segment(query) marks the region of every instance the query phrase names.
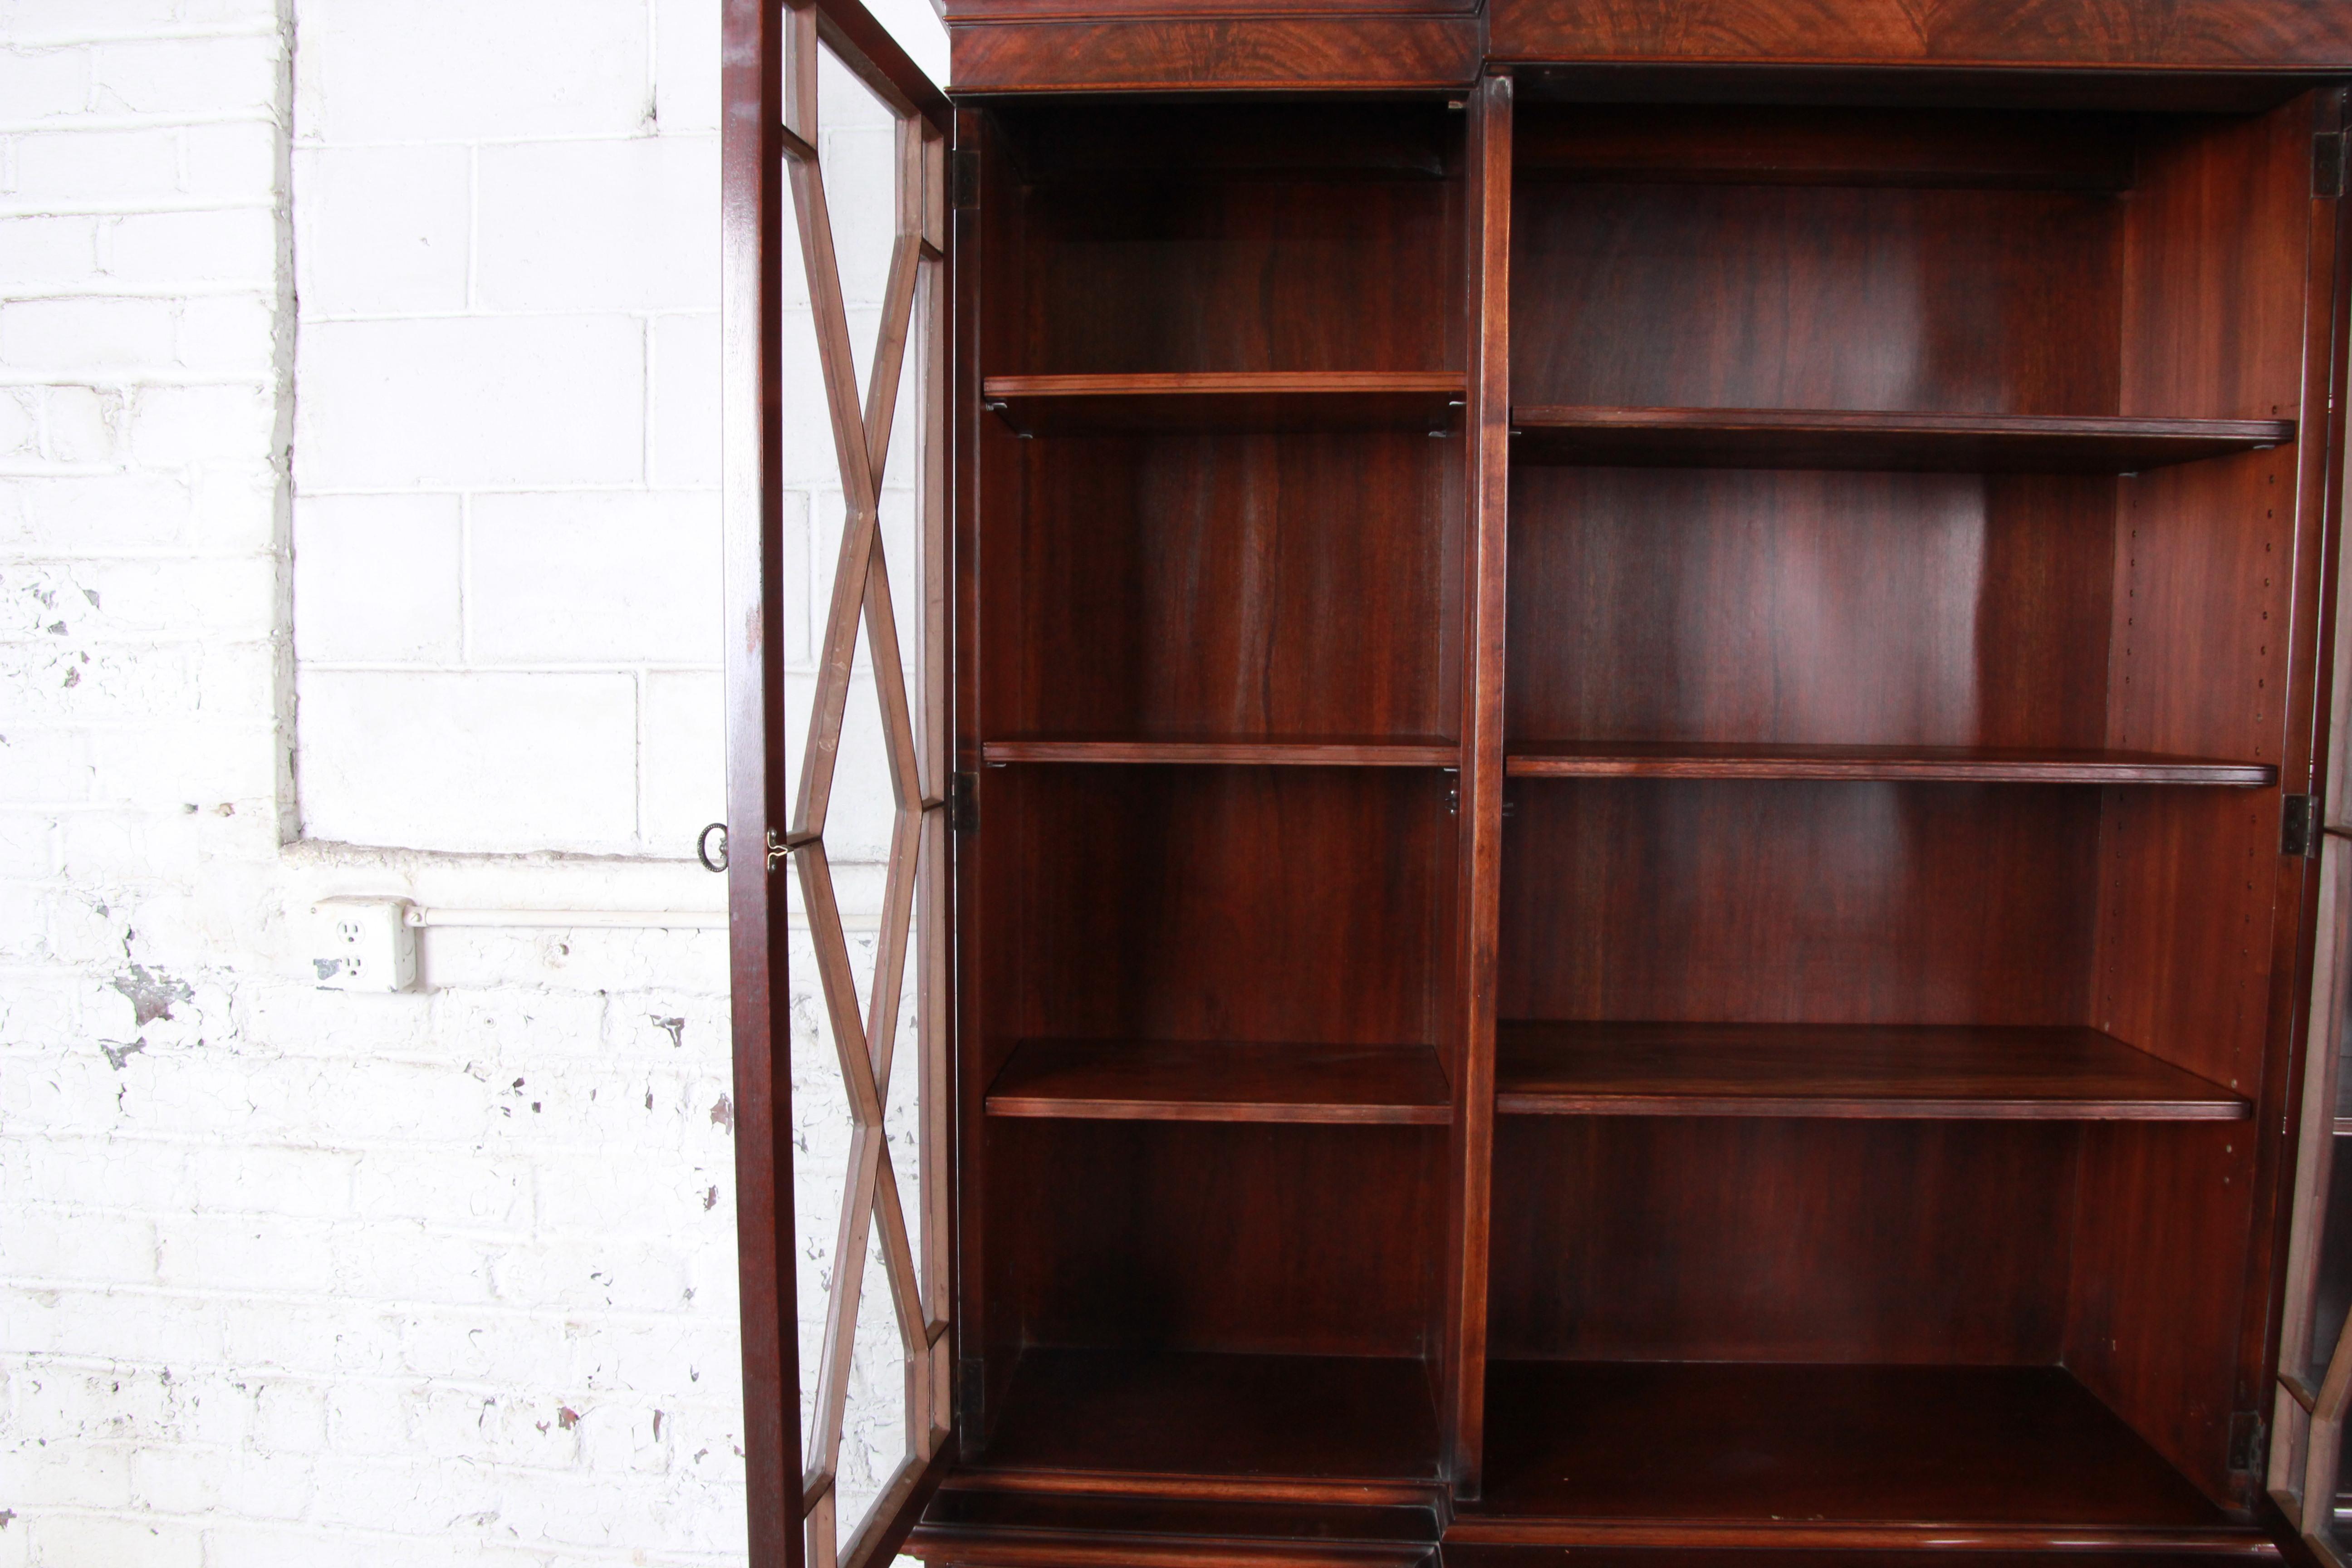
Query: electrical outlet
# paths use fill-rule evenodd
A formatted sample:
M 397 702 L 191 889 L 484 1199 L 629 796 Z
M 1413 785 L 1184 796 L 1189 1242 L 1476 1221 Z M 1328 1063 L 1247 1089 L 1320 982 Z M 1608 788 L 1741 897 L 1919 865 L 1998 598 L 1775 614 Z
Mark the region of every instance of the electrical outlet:
M 314 922 L 310 958 L 319 988 L 352 992 L 396 993 L 413 988 L 415 976 L 415 933 L 406 921 L 408 905 L 405 900 L 383 898 L 333 898 L 313 905 Z

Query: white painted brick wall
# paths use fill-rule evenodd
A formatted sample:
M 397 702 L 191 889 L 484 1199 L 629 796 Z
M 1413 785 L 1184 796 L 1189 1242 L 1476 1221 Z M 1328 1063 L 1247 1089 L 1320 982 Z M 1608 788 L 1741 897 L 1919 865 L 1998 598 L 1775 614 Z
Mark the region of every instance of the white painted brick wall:
M 742 1558 L 723 937 L 698 931 L 429 931 L 419 994 L 352 997 L 300 983 L 309 905 L 330 893 L 391 893 L 454 907 L 710 908 L 716 883 L 678 858 L 717 806 L 715 155 L 716 0 L 0 0 L 0 1568 L 310 1564 L 707 1564 Z M 847 1126 L 802 942 L 792 997 L 804 1354 L 813 1358 Z M 886 1293 L 871 1274 L 843 1470 L 845 1501 L 870 1493 L 898 1448 Z M 847 904 L 870 906 L 883 819 L 870 693 L 860 692 L 834 837 Z M 790 537 L 805 586 L 837 546 L 840 502 L 820 420 L 797 421 Z M 873 206 L 841 201 L 857 333 L 873 333 Z M 843 182 L 882 142 L 840 113 L 826 150 Z M 790 617 L 795 711 L 804 715 L 814 630 L 804 601 Z M 923 0 L 878 7 L 942 64 Z M 908 496 L 893 474 L 889 548 L 906 561 Z

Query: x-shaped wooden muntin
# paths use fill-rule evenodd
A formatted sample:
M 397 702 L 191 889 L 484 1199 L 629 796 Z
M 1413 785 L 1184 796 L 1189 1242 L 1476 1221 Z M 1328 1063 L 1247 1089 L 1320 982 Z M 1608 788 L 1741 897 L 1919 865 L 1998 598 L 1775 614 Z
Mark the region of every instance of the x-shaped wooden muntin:
M 818 147 L 819 13 L 807 0 L 786 3 L 784 146 L 846 515 L 824 626 L 816 689 L 791 828 L 784 840 L 798 869 L 824 1002 L 855 1125 L 827 1303 L 813 1445 L 803 1490 L 813 1568 L 835 1568 L 841 1560 L 834 1493 L 868 1239 L 877 1224 L 907 1366 L 908 1460 L 867 1518 L 878 1518 L 934 1453 L 948 1426 L 930 1365 L 948 1331 L 943 1300 L 925 1303 L 884 1130 L 927 815 L 942 803 L 926 796 L 878 519 L 878 499 L 924 266 L 943 258 L 942 142 L 919 114 L 879 93 L 897 117 L 896 231 L 879 332 L 862 411 Z M 873 983 L 863 1018 L 824 838 L 861 619 L 879 701 L 895 809 Z M 862 1528 L 846 1555 L 856 1565 L 866 1536 Z

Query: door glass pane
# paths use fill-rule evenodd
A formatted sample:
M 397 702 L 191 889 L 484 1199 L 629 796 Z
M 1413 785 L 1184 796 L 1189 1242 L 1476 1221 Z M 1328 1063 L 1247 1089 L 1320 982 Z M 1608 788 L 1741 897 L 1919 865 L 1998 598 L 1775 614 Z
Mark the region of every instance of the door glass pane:
M 797 120 L 817 155 L 790 165 L 784 268 L 784 650 L 793 931 L 789 996 L 803 1455 L 811 1501 L 806 1528 L 809 1568 L 827 1568 L 856 1551 L 862 1526 L 896 1510 L 892 1487 L 929 1458 L 939 1439 L 946 1343 L 931 1346 L 929 1326 L 947 1304 L 923 1271 L 939 1241 L 927 1232 L 924 1095 L 937 1092 L 944 1017 L 937 1000 L 939 905 L 921 895 L 939 869 L 937 739 L 926 730 L 940 709 L 925 657 L 945 631 L 925 592 L 938 530 L 939 423 L 925 402 L 936 373 L 937 251 L 922 247 L 919 224 L 941 158 L 937 135 L 806 32 L 792 32 L 790 47 L 816 49 L 815 113 Z

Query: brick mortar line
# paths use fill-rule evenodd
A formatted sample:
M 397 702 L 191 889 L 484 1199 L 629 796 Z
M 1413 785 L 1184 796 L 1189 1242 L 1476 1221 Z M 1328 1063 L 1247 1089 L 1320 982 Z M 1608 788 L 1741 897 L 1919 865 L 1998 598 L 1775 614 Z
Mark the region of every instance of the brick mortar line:
M 62 1142 L 98 1145 L 134 1142 L 157 1150 L 176 1152 L 200 1149 L 215 1152 L 308 1154 L 331 1159 L 363 1160 L 372 1155 L 450 1155 L 448 1141 L 410 1142 L 394 1140 L 360 1144 L 299 1143 L 189 1134 L 185 1135 L 72 1132 L 37 1138 L 22 1134 L 0 1134 L 0 1144 L 10 1141 L 52 1148 Z M 581 1163 L 581 1158 L 610 1150 L 615 1140 L 605 1140 L 592 1145 L 532 1145 L 530 1152 L 562 1152 L 575 1157 L 560 1162 L 529 1159 L 525 1152 L 481 1155 L 489 1163 L 521 1163 L 531 1176 L 552 1173 L 557 1166 Z M 449 1223 L 409 1215 L 371 1215 L 356 1213 L 335 1216 L 287 1216 L 319 1225 L 380 1219 L 430 1225 Z M 731 1160 L 712 1162 L 701 1174 L 727 1174 L 727 1186 L 732 1185 Z M 249 1211 L 209 1209 L 181 1211 L 234 1215 Z M 62 1206 L 113 1209 L 113 1205 L 77 1205 L 68 1199 Z M 665 1142 L 663 1151 L 684 1155 L 688 1152 Z M 568 1234 L 570 1226 L 559 1226 L 551 1228 Z M 485 1236 L 514 1233 L 484 1231 Z M 283 1210 L 254 1212 L 283 1215 Z M 148 1211 L 122 1209 L 126 1213 Z
M 715 151 L 722 133 L 716 126 L 709 128 L 527 132 L 478 136 L 464 135 L 382 138 L 345 138 L 296 135 L 289 141 L 292 152 L 382 151 L 471 149 L 506 149 L 546 145 L 627 144 L 666 142 L 675 144 L 707 142 Z
M 718 484 L 690 486 L 630 481 L 604 484 L 551 481 L 543 483 L 460 486 L 439 483 L 396 489 L 378 487 L 302 487 L 298 483 L 292 499 L 297 503 L 310 500 L 442 498 L 455 500 L 471 498 L 548 495 L 720 496 L 723 492 Z M 911 487 L 902 492 L 896 487 L 886 487 L 883 494 L 913 493 Z M 809 493 L 809 487 L 787 487 L 787 493 Z M 840 495 L 838 487 L 819 493 Z
M 645 1564 L 646 1568 L 704 1568 L 712 1564 L 740 1564 L 740 1552 L 676 1553 L 657 1549 L 587 1545 L 541 1538 L 536 1543 L 520 1539 L 505 1542 L 488 1539 L 486 1532 L 472 1542 L 486 1551 L 510 1556 L 516 1565 L 543 1563 L 552 1554 L 619 1564 Z M 353 1525 L 287 1520 L 265 1515 L 236 1515 L 239 1526 L 259 1526 L 292 1533 L 347 1538 L 356 1542 L 413 1544 L 421 1540 L 467 1539 L 444 1526 L 425 1525 L 415 1531 L 370 1531 Z M 204 1520 L 205 1514 L 169 1514 L 143 1507 L 94 1508 L 84 1505 L 32 1505 L 16 1510 L 28 1524 L 39 1519 L 74 1519 L 117 1522 L 163 1520 L 174 1523 Z M 196 1524 L 195 1531 L 208 1536 L 222 1526 Z M 609 1475 L 615 1472 L 572 1471 L 572 1475 Z
M 50 218 L 142 216 L 197 213 L 260 210 L 275 215 L 279 200 L 275 195 L 255 197 L 202 196 L 173 193 L 143 197 L 125 197 L 116 201 L 41 202 L 15 203 L 0 198 L 0 220 Z
M 268 392 L 269 384 L 247 373 L 203 373 L 148 366 L 122 368 L 93 367 L 84 370 L 63 369 L 44 374 L 0 367 L 0 387 L 45 389 L 74 387 L 129 392 L 146 387 L 171 389 L 206 387 L 238 387 Z M 223 461 L 266 467 L 270 459 L 256 456 L 240 456 L 232 459 L 195 459 L 171 467 L 134 465 L 121 472 L 152 474 L 160 477 Z M 44 474 L 19 477 L 51 477 Z
M 177 1385 L 184 1371 L 197 1375 L 216 1371 L 231 1382 L 240 1380 L 310 1385 L 324 1393 L 352 1384 L 397 1390 L 424 1388 L 469 1396 L 478 1394 L 519 1395 L 514 1384 L 429 1376 L 354 1372 L 348 1373 L 272 1373 L 256 1375 L 226 1365 L 215 1369 L 198 1364 L 127 1358 L 119 1360 L 60 1355 L 50 1357 L 18 1353 L 0 1359 L 0 1368 L 16 1367 L 29 1371 L 55 1371 L 66 1375 L 131 1376 L 171 1372 Z M 666 1414 L 741 1414 L 741 1402 L 692 1397 L 657 1405 Z M 661 1393 L 638 1394 L 634 1391 L 609 1391 L 614 1404 L 640 1400 L 649 1405 L 665 1397 Z M 136 1448 L 140 1438 L 72 1438 L 84 1447 L 103 1447 L 117 1441 Z M 231 1452 L 250 1451 L 226 1445 L 188 1445 Z M 562 1399 L 561 1393 L 544 1394 L 551 1401 Z
M 523 1246 L 534 1247 L 581 1241 L 608 1241 L 621 1247 L 677 1242 L 678 1233 L 674 1227 L 638 1232 L 567 1226 L 505 1232 L 459 1228 L 442 1222 L 406 1215 L 374 1215 L 350 1214 L 331 1217 L 297 1216 L 281 1210 L 241 1210 L 209 1207 L 145 1209 L 79 1204 L 56 1206 L 34 1198 L 16 1211 L 61 1221 L 85 1218 L 150 1222 L 161 1219 L 241 1224 L 267 1219 L 274 1227 L 289 1230 L 301 1226 L 346 1233 L 375 1230 L 386 1226 L 418 1226 L 436 1239 L 483 1246 Z M 109 1285 L 119 1282 L 110 1277 L 84 1282 Z M 695 1196 L 689 1191 L 677 1195 L 691 1201 Z
M 0 565 L 46 566 L 142 564 L 187 565 L 279 559 L 282 552 L 273 545 L 236 552 L 186 551 L 170 547 L 128 547 L 112 551 L 86 551 L 68 554 L 0 551 Z M 154 477 L 169 477 L 159 472 Z
M 52 35 L 31 34 L 0 37 L 0 52 L 30 53 L 83 46 L 116 43 L 168 42 L 222 37 L 278 37 L 282 28 L 275 16 L 242 22 L 171 26 L 158 29 L 117 31 L 92 30 Z
M 268 300 L 274 306 L 277 289 L 274 282 L 224 281 L 216 280 L 130 286 L 26 285 L 16 288 L 0 282 L 0 305 L 56 302 L 170 302 L 182 300 L 249 297 Z M 93 274 L 103 281 L 105 274 Z
M 202 128 L 218 125 L 257 124 L 278 127 L 279 122 L 274 110 L 257 106 L 214 110 L 130 111 L 62 111 L 54 118 L 28 121 L 0 121 L 0 136 L 72 135 L 86 132 L 105 133 Z
M 316 660 L 298 658 L 299 670 L 320 673 L 463 675 L 471 674 L 513 674 L 534 675 L 598 674 L 618 675 L 723 674 L 723 666 L 717 664 L 692 664 L 642 661 L 613 662 L 584 660 L 577 662 L 477 662 L 460 665 L 368 661 Z M 814 675 L 814 668 L 803 672 Z
M 641 1469 L 633 1465 L 601 1468 L 583 1461 L 565 1466 L 518 1458 L 488 1458 L 461 1454 L 436 1454 L 427 1462 L 490 1470 L 524 1479 L 585 1478 L 609 1483 L 625 1477 L 656 1488 L 682 1479 L 709 1483 L 691 1468 L 692 1457 L 678 1455 L 670 1437 L 656 1440 L 671 1452 L 672 1461 L 656 1469 Z M 289 1447 L 174 1441 L 168 1446 L 170 1454 L 193 1456 L 204 1460 L 242 1456 L 265 1460 L 305 1464 L 322 1459 L 363 1466 L 399 1460 L 399 1450 L 307 1449 Z M 48 1447 L 70 1447 L 75 1453 L 121 1453 L 133 1457 L 148 1451 L 136 1438 L 91 1437 L 74 1435 L 48 1439 Z M 174 1521 L 215 1517 L 223 1511 L 211 1507 L 185 1514 L 134 1501 L 125 1507 L 139 1518 Z M 59 1515 L 89 1510 L 98 1504 L 49 1505 Z M 254 1522 L 278 1522 L 283 1516 L 227 1514 L 229 1518 Z M 561 1396 L 550 1395 L 549 1404 L 562 1404 Z M 632 1410 L 632 1426 L 644 1414 Z M 406 1456 L 415 1466 L 416 1455 Z
M 320 1056 L 276 1051 L 247 1041 L 238 1054 L 250 1061 L 257 1049 L 268 1063 L 341 1063 L 357 1060 L 403 1067 L 445 1068 L 462 1072 L 464 1067 L 488 1060 L 513 1060 L 478 1052 L 460 1061 L 455 1058 L 422 1058 L 373 1049 L 350 1056 Z M 371 1149 L 390 1149 L 393 1145 L 372 1143 L 354 1146 L 287 1143 L 277 1146 L 325 1153 L 362 1152 Z M 582 1049 L 552 1059 L 572 1067 L 605 1060 L 605 1052 Z M 544 1149 L 563 1148 L 589 1155 L 606 1143 L 560 1144 L 551 1141 L 531 1141 L 530 1146 Z M 215 1146 L 225 1141 L 250 1147 L 250 1142 L 218 1135 L 199 1136 L 203 1142 Z M 71 1055 L 70 1047 L 35 1047 L 27 1054 Z M 672 1077 L 698 1078 L 700 1071 L 681 1068 Z M 715 1074 L 727 1064 L 716 1059 L 706 1065 Z M 100 1134 L 92 1132 L 68 1135 L 94 1138 Z M 583 992 L 578 995 L 592 996 L 600 993 Z M 439 1146 L 446 1150 L 448 1140 L 442 1140 Z M 158 1049 L 178 1049 L 182 1047 L 168 1046 Z
M 255 1287 L 178 1287 L 149 1282 L 57 1279 L 37 1275 L 17 1275 L 0 1281 L 5 1289 L 24 1292 L 71 1292 L 195 1303 L 265 1304 L 277 1307 L 349 1309 L 358 1304 L 377 1314 L 432 1319 L 468 1317 L 510 1323 L 565 1325 L 591 1316 L 599 1322 L 637 1327 L 677 1325 L 690 1310 L 682 1305 L 658 1310 L 583 1302 L 569 1307 L 531 1309 L 495 1302 L 436 1300 L 277 1290 Z M 732 1291 L 714 1289 L 709 1311 L 731 1317 L 734 1301 Z M 419 1373 L 412 1375 L 429 1379 L 436 1374 Z

